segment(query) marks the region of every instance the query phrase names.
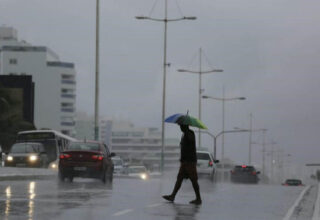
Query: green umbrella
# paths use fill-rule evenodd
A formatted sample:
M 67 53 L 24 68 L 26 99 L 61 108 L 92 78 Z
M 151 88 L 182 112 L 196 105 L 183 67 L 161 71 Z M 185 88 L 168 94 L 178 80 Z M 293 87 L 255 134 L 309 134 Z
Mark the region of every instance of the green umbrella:
M 203 129 L 207 129 L 203 122 L 198 119 L 187 114 L 182 114 L 178 113 L 180 114 L 175 114 L 165 119 L 165 122 L 171 123 L 175 123 L 181 125 L 186 125 Z

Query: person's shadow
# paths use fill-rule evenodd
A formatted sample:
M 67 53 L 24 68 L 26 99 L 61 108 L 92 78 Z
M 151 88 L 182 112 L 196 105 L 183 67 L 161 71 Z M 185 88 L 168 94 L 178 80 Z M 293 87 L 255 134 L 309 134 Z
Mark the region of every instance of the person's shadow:
M 196 215 L 199 211 L 201 207 L 196 205 L 188 204 L 177 204 L 173 203 L 173 206 L 176 213 L 175 214 L 174 220 L 194 220 L 196 219 Z

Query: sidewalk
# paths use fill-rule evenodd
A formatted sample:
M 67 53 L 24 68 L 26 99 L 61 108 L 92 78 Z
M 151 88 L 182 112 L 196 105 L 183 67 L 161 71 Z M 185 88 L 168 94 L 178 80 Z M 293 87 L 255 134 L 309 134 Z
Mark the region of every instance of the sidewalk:
M 56 178 L 57 174 L 57 171 L 49 169 L 39 168 L 25 168 L 7 167 L 0 167 L 0 181 L 13 180 L 25 180 L 44 179 L 51 179 Z

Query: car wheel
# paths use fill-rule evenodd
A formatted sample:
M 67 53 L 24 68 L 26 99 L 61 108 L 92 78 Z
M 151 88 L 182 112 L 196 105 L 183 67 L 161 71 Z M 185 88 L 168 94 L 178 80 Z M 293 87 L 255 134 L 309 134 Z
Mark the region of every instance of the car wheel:
M 102 182 L 105 183 L 106 183 L 106 171 L 103 171 L 101 178 Z
M 69 182 L 73 182 L 73 176 L 69 176 L 69 178 L 68 176 Z
M 64 176 L 60 171 L 58 175 L 59 176 L 59 180 L 63 182 L 64 182 L 65 177 Z
M 109 177 L 109 182 L 112 183 L 113 181 L 113 172 L 110 172 Z

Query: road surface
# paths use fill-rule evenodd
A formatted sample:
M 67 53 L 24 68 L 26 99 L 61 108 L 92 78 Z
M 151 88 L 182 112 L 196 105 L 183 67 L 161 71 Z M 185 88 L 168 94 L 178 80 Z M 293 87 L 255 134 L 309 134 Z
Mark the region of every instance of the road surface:
M 206 219 L 229 220 L 235 219 L 240 220 L 257 219 L 261 220 L 280 219 L 285 219 L 288 211 L 297 200 L 304 187 L 288 187 L 273 185 L 233 184 L 229 183 L 221 184 L 213 184 L 210 180 L 203 179 L 199 181 L 201 189 L 203 204 L 199 206 L 189 205 L 189 201 L 194 199 L 194 195 L 190 181 L 184 181 L 183 186 L 177 196 L 175 203 L 168 203 L 162 199 L 161 195 L 170 193 L 174 184 L 175 177 L 162 179 L 153 179 L 146 181 L 135 179 L 115 178 L 112 185 L 105 185 L 98 180 L 82 179 L 75 179 L 73 183 L 65 182 L 60 184 L 58 180 L 12 181 L 0 181 L 0 219 L 75 219 L 79 220 L 84 219 L 115 219 L 119 220 L 126 219 L 134 220 L 149 219 Z M 315 203 L 315 197 L 308 203 Z M 315 185 L 312 192 L 318 191 Z

